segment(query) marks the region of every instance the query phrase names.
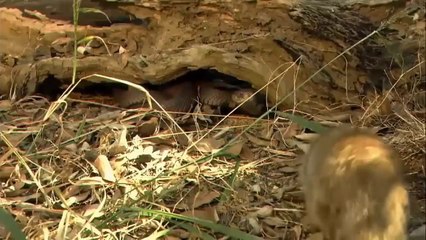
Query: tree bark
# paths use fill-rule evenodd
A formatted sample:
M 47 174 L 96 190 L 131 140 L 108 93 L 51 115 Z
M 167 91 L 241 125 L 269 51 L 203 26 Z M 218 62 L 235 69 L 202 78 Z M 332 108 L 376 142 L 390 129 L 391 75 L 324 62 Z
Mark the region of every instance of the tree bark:
M 210 68 L 250 83 L 256 90 L 268 85 L 263 91 L 272 103 L 285 99 L 281 105 L 281 109 L 300 107 L 307 109 L 326 108 L 333 104 L 358 104 L 371 86 L 381 89 L 390 87 L 395 83 L 405 83 L 415 76 L 416 71 L 407 71 L 420 64 L 424 67 L 424 47 L 418 42 L 424 42 L 424 36 L 419 35 L 418 27 L 424 26 L 424 4 L 413 1 L 409 5 L 404 1 L 379 0 L 311 1 L 244 1 L 237 3 L 231 1 L 143 1 L 126 4 L 89 1 L 86 7 L 95 7 L 106 12 L 113 24 L 105 27 L 105 21 L 100 24 L 99 13 L 80 13 L 81 23 L 94 25 L 81 25 L 77 27 L 78 41 L 95 35 L 84 54 L 79 53 L 77 77 L 81 78 L 95 73 L 139 83 L 161 84 L 175 79 L 192 70 Z M 38 85 L 51 76 L 64 84 L 69 84 L 72 78 L 73 50 L 72 0 L 63 0 L 56 3 L 56 14 L 41 11 L 52 3 L 39 1 L 33 6 L 7 4 L 0 8 L 0 94 L 14 94 L 17 98 L 34 93 Z M 46 17 L 29 12 L 23 9 L 37 10 L 44 13 Z M 389 24 L 380 27 L 379 23 L 390 20 Z M 81 49 L 88 43 L 83 41 L 78 45 Z M 90 78 L 95 83 L 106 79 Z M 402 31 L 406 39 L 399 39 Z M 133 19 L 127 21 L 129 14 Z

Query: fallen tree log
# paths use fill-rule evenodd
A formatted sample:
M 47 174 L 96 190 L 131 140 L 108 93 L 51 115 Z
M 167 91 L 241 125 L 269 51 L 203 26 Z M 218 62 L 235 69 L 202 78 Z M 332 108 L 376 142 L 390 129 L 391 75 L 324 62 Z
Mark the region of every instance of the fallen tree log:
M 222 1 L 202 1 L 195 3 L 176 1 L 136 1 L 131 4 L 105 3 L 96 6 L 102 10 L 105 6 L 127 12 L 139 21 L 122 21 L 124 17 L 114 17 L 114 12 L 109 18 L 118 20 L 110 26 L 96 26 L 97 18 L 92 25 L 80 25 L 74 29 L 69 14 L 73 1 L 64 0 L 57 3 L 64 10 L 58 12 L 59 19 L 51 14 L 42 15 L 24 10 L 26 6 L 7 6 L 0 9 L 0 51 L 1 56 L 0 71 L 0 93 L 16 98 L 36 93 L 38 85 L 50 77 L 64 84 L 69 84 L 73 76 L 73 33 L 75 29 L 79 44 L 77 78 L 98 74 L 127 80 L 136 83 L 164 84 L 197 69 L 212 69 L 250 83 L 255 89 L 262 89 L 272 103 L 283 100 L 280 109 L 299 107 L 305 111 L 329 108 L 332 104 L 345 105 L 351 104 L 360 105 L 372 85 L 375 90 L 385 89 L 394 85 L 408 82 L 419 75 L 418 65 L 424 66 L 423 46 L 424 38 L 419 30 L 424 24 L 424 4 L 415 2 L 407 4 L 403 1 L 346 1 L 344 6 L 332 1 L 323 2 L 313 1 L 249 1 L 238 3 Z M 84 23 L 90 24 L 91 17 L 84 18 L 84 13 L 80 13 Z M 98 78 L 89 78 L 95 83 L 107 80 Z M 35 10 L 40 10 L 42 2 L 36 3 Z M 351 7 L 353 3 L 371 4 Z M 383 21 L 388 21 L 387 25 L 379 26 Z

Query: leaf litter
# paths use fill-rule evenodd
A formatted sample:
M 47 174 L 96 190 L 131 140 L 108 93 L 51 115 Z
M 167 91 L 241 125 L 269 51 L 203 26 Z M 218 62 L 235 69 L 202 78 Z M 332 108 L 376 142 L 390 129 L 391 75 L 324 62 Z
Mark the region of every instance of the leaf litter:
M 262 120 L 239 137 L 238 141 L 226 149 L 221 149 L 228 141 L 243 131 L 254 119 L 231 116 L 204 138 L 199 139 L 209 128 L 208 114 L 203 115 L 203 121 L 196 122 L 183 133 L 166 121 L 161 112 L 145 112 L 117 110 L 104 105 L 92 105 L 87 102 L 70 102 L 67 109 L 60 109 L 43 123 L 42 119 L 49 107 L 48 101 L 39 97 L 27 97 L 16 103 L 1 101 L 0 110 L 4 120 L 0 125 L 1 132 L 0 151 L 0 201 L 24 227 L 24 231 L 30 239 L 114 238 L 133 239 L 180 239 L 197 238 L 202 234 L 211 235 L 215 239 L 225 238 L 222 233 L 214 232 L 200 225 L 186 224 L 164 215 L 135 214 L 135 207 L 170 213 L 220 224 L 266 239 L 318 239 L 318 233 L 309 234 L 311 230 L 303 223 L 303 199 L 297 177 L 297 170 L 301 163 L 297 156 L 306 151 L 316 134 L 306 130 L 316 126 L 304 127 L 281 116 L 271 120 Z M 411 158 L 406 161 L 413 164 L 425 152 L 421 145 L 426 139 L 418 130 L 425 126 L 404 105 L 398 104 L 385 116 L 378 113 L 360 121 L 374 123 L 395 131 L 385 136 L 397 148 Z M 332 126 L 338 123 L 329 118 L 323 126 Z M 411 169 L 418 172 L 423 166 L 414 164 Z M 421 191 L 413 185 L 413 189 L 420 197 Z M 193 147 L 189 148 L 191 142 L 197 142 Z M 0 231 L 4 239 L 7 233 Z

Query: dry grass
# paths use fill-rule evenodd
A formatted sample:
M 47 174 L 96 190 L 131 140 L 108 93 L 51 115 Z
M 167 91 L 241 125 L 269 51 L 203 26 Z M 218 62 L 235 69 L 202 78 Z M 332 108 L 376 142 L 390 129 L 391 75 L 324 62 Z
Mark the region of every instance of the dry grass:
M 225 239 L 224 234 L 242 236 L 236 229 L 269 239 L 305 239 L 303 224 L 303 199 L 297 180 L 298 157 L 312 136 L 304 131 L 302 127 L 280 117 L 264 120 L 226 116 L 222 123 L 212 127 L 197 114 L 187 114 L 184 118 L 195 121 L 187 127 L 181 127 L 162 112 L 125 111 L 93 99 L 83 100 L 70 99 L 71 87 L 58 102 L 67 104 L 51 104 L 42 97 L 30 96 L 13 103 L 7 100 L 0 101 L 0 199 L 2 206 L 12 213 L 30 239 L 155 239 L 166 236 L 165 239 Z M 424 79 L 407 88 L 395 86 L 386 94 L 374 96 L 364 108 L 362 116 L 354 125 L 384 128 L 384 136 L 401 153 L 411 175 L 410 186 L 419 203 L 424 202 L 425 190 L 425 102 L 420 98 Z M 321 115 L 322 122 L 329 125 L 338 124 L 336 120 Z M 6 240 L 8 234 L 0 226 L 0 236 Z M 412 71 L 417 71 L 424 77 L 420 64 Z M 231 140 L 235 140 L 229 148 L 222 149 Z M 419 206 L 421 214 L 425 212 L 424 204 Z M 217 117 L 203 115 L 204 119 Z M 381 107 L 389 102 L 389 108 Z
M 152 218 L 143 215 L 144 209 L 155 209 L 167 212 L 190 214 L 190 210 L 196 210 L 195 216 L 215 221 L 219 213 L 222 224 L 235 226 L 246 231 L 265 231 L 264 221 L 283 226 L 292 226 L 300 217 L 299 205 L 278 202 L 282 195 L 282 189 L 288 189 L 291 184 L 295 185 L 291 169 L 295 167 L 293 149 L 286 150 L 287 155 L 265 151 L 253 141 L 268 145 L 272 149 L 282 149 L 273 141 L 252 136 L 250 143 L 243 134 L 232 148 L 224 152 L 218 151 L 231 137 L 237 135 L 246 124 L 242 121 L 243 127 L 236 125 L 234 120 L 232 126 L 220 126 L 198 144 L 198 148 L 187 149 L 175 139 L 171 128 L 144 138 L 135 135 L 137 118 L 162 117 L 161 113 L 137 114 L 123 111 L 113 112 L 109 107 L 68 101 L 67 110 L 50 116 L 46 121 L 42 120 L 50 105 L 44 98 L 28 97 L 15 104 L 7 106 L 7 101 L 3 101 L 2 129 L 1 162 L 2 194 L 3 204 L 16 216 L 20 223 L 26 226 L 24 230 L 30 239 L 55 238 L 60 236 L 100 238 L 147 237 L 165 229 L 173 229 L 166 220 L 170 217 Z M 257 136 L 270 128 L 283 130 L 288 123 L 264 120 L 253 128 Z M 203 134 L 207 129 L 186 132 L 192 140 Z M 271 174 L 263 175 L 257 171 L 268 168 Z M 275 201 L 279 210 L 275 213 L 270 205 Z M 211 137 L 219 131 L 222 135 L 217 138 Z M 129 209 L 137 206 L 143 210 Z M 194 234 L 198 231 L 185 229 Z M 235 156 L 240 156 L 242 160 L 237 160 Z
M 193 114 L 185 117 L 197 120 L 183 129 L 189 138 L 189 142 L 179 136 L 181 132 L 160 112 L 126 111 L 88 100 L 74 100 L 68 97 L 66 108 L 60 108 L 43 122 L 50 105 L 46 99 L 33 96 L 12 104 L 6 100 L 1 102 L 2 114 L 0 156 L 1 199 L 4 206 L 25 226 L 24 230 L 29 239 L 58 238 L 77 239 L 81 238 L 132 239 L 148 239 L 166 235 L 182 238 L 190 236 L 200 239 L 202 234 L 210 234 L 215 239 L 222 235 L 218 229 L 215 234 L 201 222 L 194 225 L 183 216 L 194 216 L 257 235 L 267 239 L 281 237 L 285 239 L 298 239 L 302 236 L 303 200 L 297 181 L 296 171 L 299 164 L 297 158 L 310 136 L 298 126 L 282 118 L 258 121 L 255 125 L 247 129 L 254 119 L 229 116 L 213 130 Z M 417 105 L 416 110 L 404 111 L 408 117 L 404 117 L 396 110 L 386 115 L 369 115 L 369 122 L 364 118 L 353 125 L 366 123 L 370 126 L 388 127 L 386 136 L 412 166 L 409 171 L 424 174 L 424 163 L 419 160 L 425 156 L 425 145 L 424 123 L 420 120 L 416 111 L 425 111 Z M 220 150 L 228 141 L 237 136 L 237 141 L 228 150 Z M 412 186 L 418 197 L 424 193 L 417 180 Z M 200 140 L 195 148 L 187 148 L 195 140 Z M 401 102 L 403 106 L 410 106 L 408 102 Z M 151 133 L 140 137 L 136 133 L 142 134 Z

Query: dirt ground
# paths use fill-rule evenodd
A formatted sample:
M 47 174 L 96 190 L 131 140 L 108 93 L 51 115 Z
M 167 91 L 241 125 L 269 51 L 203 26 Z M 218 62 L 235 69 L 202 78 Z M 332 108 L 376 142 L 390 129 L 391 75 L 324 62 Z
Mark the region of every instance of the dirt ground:
M 276 113 L 259 120 L 238 114 L 223 116 L 200 113 L 179 113 L 173 122 L 165 112 L 119 108 L 110 94 L 111 85 L 99 85 L 99 77 L 82 83 L 67 96 L 61 96 L 73 76 L 72 43 L 72 28 L 68 23 L 58 24 L 58 20 L 24 19 L 18 11 L 1 9 L 2 27 L 0 34 L 1 58 L 0 95 L 15 89 L 17 98 L 0 98 L 0 204 L 9 210 L 22 225 L 29 239 L 60 238 L 64 236 L 82 236 L 94 238 L 148 239 L 224 239 L 222 231 L 242 237 L 235 229 L 266 239 L 319 239 L 319 234 L 308 228 L 304 221 L 304 205 L 297 174 L 301 162 L 298 158 L 315 135 L 300 124 Z M 110 48 L 104 48 L 101 41 L 93 40 L 85 56 L 79 56 L 78 78 L 97 73 L 138 83 L 163 83 L 185 75 L 188 71 L 210 67 L 236 78 L 249 82 L 257 89 L 263 88 L 276 68 L 276 74 L 287 72 L 279 81 L 270 83 L 269 101 L 274 103 L 288 95 L 290 83 L 299 84 L 355 42 L 310 35 L 288 14 L 280 9 L 266 8 L 262 11 L 252 7 L 230 13 L 228 8 L 186 8 L 166 9 L 160 14 L 126 6 L 136 16 L 144 15 L 152 24 L 147 27 L 136 27 L 121 23 L 102 28 L 83 26 L 85 34 L 102 36 Z M 344 123 L 373 128 L 398 151 L 403 160 L 412 203 L 410 231 L 425 223 L 426 155 L 425 119 L 426 109 L 426 81 L 424 71 L 424 53 L 415 48 L 415 58 L 406 58 L 412 68 L 382 91 L 360 92 L 367 84 L 361 80 L 370 77 L 372 73 L 354 66 L 363 61 L 360 52 L 338 59 L 304 86 L 296 97 L 284 101 L 279 112 L 294 113 L 329 126 Z M 414 36 L 417 44 L 424 39 L 424 18 L 413 23 L 405 19 L 392 26 Z M 174 213 L 206 219 L 233 229 L 208 230 L 201 222 L 172 215 Z M 378 21 L 393 13 L 378 6 L 374 11 L 359 10 L 373 21 Z M 280 65 L 296 62 L 297 54 L 306 53 L 308 61 L 294 68 L 280 69 Z M 59 99 L 64 100 L 56 109 L 53 101 Z M 222 149 L 228 142 L 236 140 L 229 149 Z M 0 236 L 6 238 L 6 232 L 0 228 Z M 399 74 L 396 69 L 387 73 Z

